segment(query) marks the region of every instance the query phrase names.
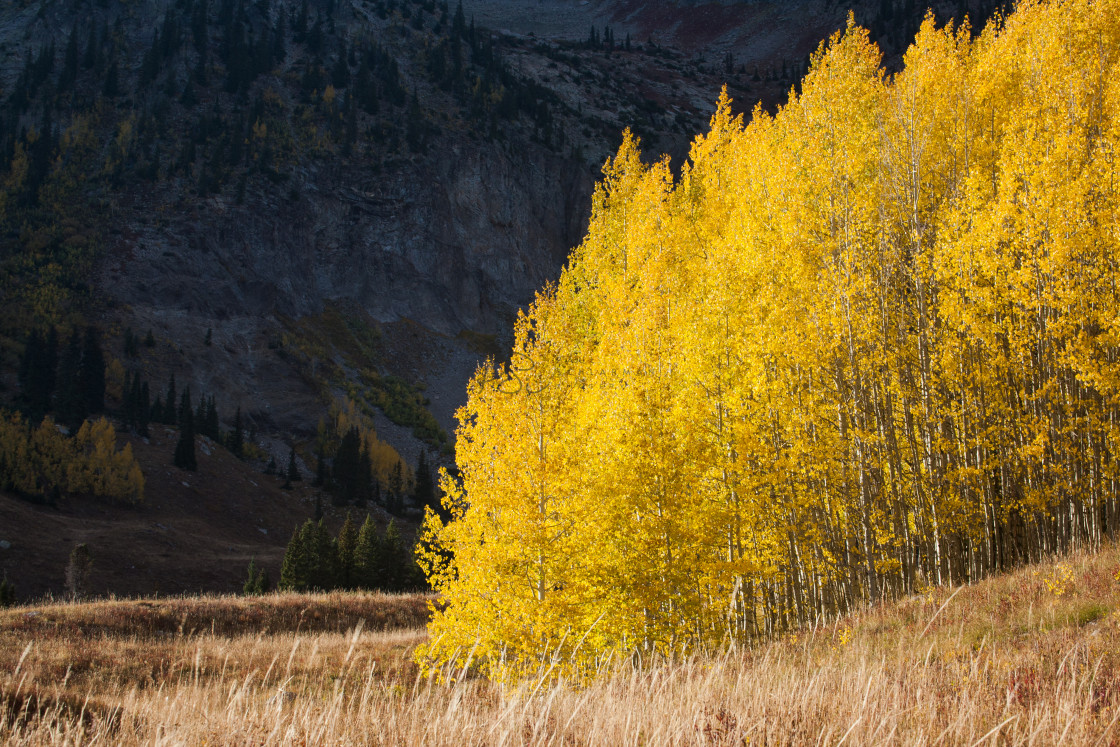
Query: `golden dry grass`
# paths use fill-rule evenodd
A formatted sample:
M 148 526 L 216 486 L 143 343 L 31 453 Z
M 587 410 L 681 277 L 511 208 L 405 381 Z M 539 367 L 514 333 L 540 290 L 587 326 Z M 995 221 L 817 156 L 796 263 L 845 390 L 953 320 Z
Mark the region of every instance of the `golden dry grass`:
M 113 602 L 16 609 L 0 613 L 0 740 L 7 744 L 458 744 L 497 745 L 544 744 L 1120 744 L 1120 552 L 1109 548 L 957 589 L 943 588 L 860 612 L 755 648 L 694 655 L 675 662 L 643 662 L 637 657 L 605 664 L 602 676 L 586 689 L 539 681 L 508 688 L 468 676 L 452 686 L 419 676 L 410 655 L 425 634 L 418 624 L 426 598 L 370 595 L 276 596 L 253 600 L 175 600 L 176 614 L 215 615 L 214 625 L 152 625 L 148 602 Z M 405 627 L 408 609 L 421 614 Z

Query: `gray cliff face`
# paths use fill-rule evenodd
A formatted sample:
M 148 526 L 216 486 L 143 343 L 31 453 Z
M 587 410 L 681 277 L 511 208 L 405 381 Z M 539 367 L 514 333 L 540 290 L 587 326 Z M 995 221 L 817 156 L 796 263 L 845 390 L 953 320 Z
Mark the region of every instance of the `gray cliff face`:
M 516 152 L 467 142 L 442 151 L 440 155 L 396 165 L 379 173 L 357 167 L 337 169 L 316 165 L 295 174 L 277 189 L 248 195 L 240 207 L 228 196 L 199 201 L 189 209 L 160 209 L 161 195 L 138 195 L 121 209 L 137 212 L 134 235 L 123 236 L 107 264 L 106 288 L 120 303 L 218 320 L 279 315 L 296 318 L 321 311 L 327 301 L 350 301 L 381 322 L 407 318 L 447 336 L 464 329 L 490 333 L 505 332 L 516 309 L 531 302 L 535 291 L 557 276 L 567 253 L 586 227 L 592 182 L 586 167 L 533 149 Z M 144 212 L 171 218 L 144 222 Z
M 277 346 L 289 325 L 331 307 L 349 309 L 386 324 L 380 344 L 382 370 L 425 385 L 431 412 L 449 434 L 455 429 L 454 413 L 465 399 L 465 382 L 486 355 L 455 336 L 463 329 L 508 341 L 516 310 L 530 304 L 539 289 L 558 276 L 567 254 L 586 231 L 593 180 L 585 163 L 566 160 L 532 146 L 520 150 L 466 139 L 380 170 L 332 161 L 313 162 L 277 185 L 260 180 L 248 189 L 241 206 L 230 192 L 207 199 L 180 197 L 187 189 L 137 190 L 118 196 L 113 223 L 128 227 L 115 236 L 101 270 L 100 286 L 113 301 L 118 326 L 154 331 L 161 353 L 145 372 L 158 391 L 171 373 L 198 394 L 219 392 L 219 408 L 230 414 L 238 405 L 262 433 L 310 435 L 326 409 L 321 387 L 322 362 L 299 363 Z M 378 414 L 378 431 L 414 462 L 418 444 L 403 430 Z M 202 343 L 207 329 L 212 330 L 212 345 Z

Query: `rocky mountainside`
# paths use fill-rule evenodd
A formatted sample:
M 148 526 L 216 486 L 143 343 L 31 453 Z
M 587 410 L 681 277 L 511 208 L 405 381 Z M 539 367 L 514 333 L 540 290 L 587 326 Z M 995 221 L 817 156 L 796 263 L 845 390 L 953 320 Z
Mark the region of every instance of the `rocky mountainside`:
M 139 372 L 157 388 L 172 374 L 196 391 L 215 395 L 225 421 L 240 406 L 266 448 L 308 443 L 330 402 L 350 398 L 373 417 L 380 433 L 412 462 L 421 447 L 444 450 L 466 379 L 481 359 L 502 356 L 514 317 L 559 270 L 587 224 L 596 171 L 630 126 L 652 155 L 664 152 L 681 164 L 693 134 L 702 130 L 724 83 L 745 112 L 757 102 L 776 107 L 806 69 L 809 53 L 845 20 L 849 7 L 832 0 L 751 3 L 617 0 L 439 0 L 13 0 L 0 9 L 0 247 L 2 395 L 11 406 L 21 402 L 15 374 L 29 328 L 96 324 L 119 370 Z M 894 59 L 924 11 L 910 0 L 859 0 L 855 8 Z M 938 4 L 939 16 L 992 13 L 989 1 Z M 125 331 L 153 332 L 154 346 L 126 356 L 122 351 Z

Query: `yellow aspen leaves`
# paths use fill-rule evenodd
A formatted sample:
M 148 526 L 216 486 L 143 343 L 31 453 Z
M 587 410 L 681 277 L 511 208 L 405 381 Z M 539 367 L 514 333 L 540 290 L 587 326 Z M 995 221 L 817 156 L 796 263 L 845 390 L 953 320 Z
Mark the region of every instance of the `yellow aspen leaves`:
M 19 415 L 0 412 L 0 487 L 30 496 L 42 496 L 55 489 L 71 493 L 92 495 L 132 504 L 143 503 L 145 479 L 128 443 L 118 450 L 116 444 L 116 431 L 105 417 L 85 422 L 72 439 L 64 434 L 49 416 L 33 429 Z
M 1113 534 L 1120 520 L 1115 453 L 1120 449 L 1120 219 L 1116 153 L 1120 135 L 1120 0 L 1023 1 L 1012 16 L 976 35 L 968 25 L 924 22 L 896 75 L 884 75 L 878 50 L 853 22 L 821 46 L 798 94 L 773 116 L 758 110 L 744 123 L 721 93 L 709 132 L 697 138 L 677 178 L 663 160 L 643 160 L 638 140 L 628 133 L 596 189 L 589 231 L 558 281 L 518 321 L 511 361 L 479 369 L 460 415 L 457 477 L 444 476 L 448 521 L 428 515 L 423 561 L 439 597 L 421 663 L 451 678 L 475 666 L 492 678 L 590 677 L 611 656 L 665 657 L 771 634 L 931 582 L 961 582 Z

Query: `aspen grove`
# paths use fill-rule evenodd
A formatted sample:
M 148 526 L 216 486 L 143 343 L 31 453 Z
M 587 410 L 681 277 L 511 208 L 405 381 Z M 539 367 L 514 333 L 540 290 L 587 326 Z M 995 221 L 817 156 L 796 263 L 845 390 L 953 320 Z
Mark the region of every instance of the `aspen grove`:
M 928 17 L 894 76 L 883 73 L 880 53 L 854 21 L 822 45 L 800 87 L 777 113 L 733 116 L 726 94 L 677 177 L 666 159 L 646 164 L 629 133 L 596 190 L 589 231 L 560 278 L 519 318 L 510 362 L 478 369 L 459 417 L 457 477 L 443 476 L 447 517 L 429 512 L 421 561 L 441 599 L 418 657 L 429 669 L 450 672 L 473 664 L 495 680 L 538 672 L 582 680 L 613 655 L 672 656 L 768 635 L 930 584 L 963 582 L 1077 547 L 1098 545 L 1117 529 L 1120 434 L 1120 0 L 1023 1 L 1015 13 L 976 34 L 966 23 L 939 27 Z

